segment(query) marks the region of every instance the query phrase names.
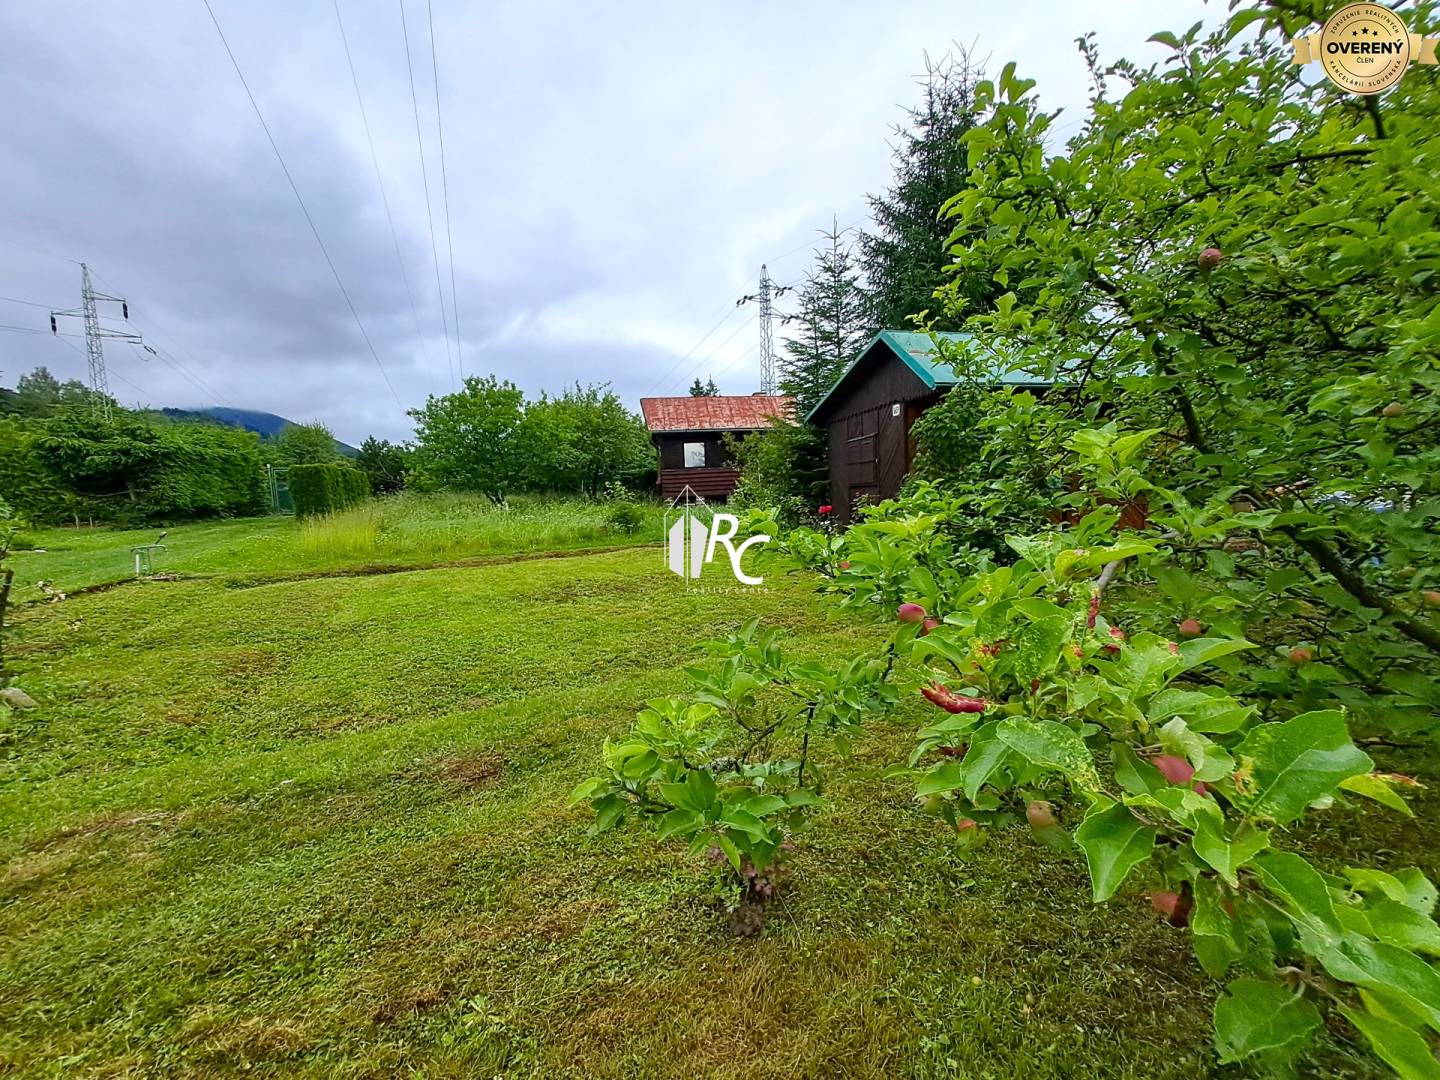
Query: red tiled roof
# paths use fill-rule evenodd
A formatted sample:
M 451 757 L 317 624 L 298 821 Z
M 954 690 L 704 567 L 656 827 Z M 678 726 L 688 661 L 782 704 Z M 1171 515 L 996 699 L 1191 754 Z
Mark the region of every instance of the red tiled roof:
M 792 416 L 794 399 L 790 397 L 757 395 L 697 397 L 687 395 L 683 397 L 642 398 L 640 404 L 645 423 L 650 432 L 724 430 L 756 430 L 772 427 L 774 416 Z

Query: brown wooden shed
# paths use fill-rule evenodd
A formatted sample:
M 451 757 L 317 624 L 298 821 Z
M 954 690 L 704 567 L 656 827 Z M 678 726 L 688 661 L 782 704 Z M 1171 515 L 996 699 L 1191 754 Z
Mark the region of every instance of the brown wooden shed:
M 866 345 L 805 420 L 828 431 L 829 490 L 836 520 L 848 524 L 859 501 L 879 501 L 896 496 L 914 460 L 915 448 L 911 432 L 915 420 L 940 399 L 959 381 L 952 367 L 935 357 L 935 342 L 930 333 L 883 330 Z M 1022 373 L 998 373 L 995 384 L 1043 392 L 1051 384 Z M 963 341 L 968 335 L 942 332 L 933 337 Z
M 788 417 L 793 410 L 794 398 L 757 394 L 742 396 L 693 396 L 641 399 L 641 411 L 658 455 L 657 485 L 662 498 L 672 499 L 687 486 L 705 499 L 725 499 L 732 493 L 740 477 L 726 443 L 725 435 L 741 436 L 773 427 L 777 417 Z

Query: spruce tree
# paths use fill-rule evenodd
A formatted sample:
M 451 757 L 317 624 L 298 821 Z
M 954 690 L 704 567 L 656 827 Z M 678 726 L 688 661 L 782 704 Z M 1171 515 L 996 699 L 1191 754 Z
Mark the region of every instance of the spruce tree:
M 928 324 L 939 330 L 958 330 L 971 312 L 986 309 L 998 291 L 988 277 L 975 276 L 959 284 L 960 305 L 941 304 L 933 299 L 934 291 L 951 280 L 949 242 L 953 221 L 940 215 L 942 205 L 969 184 L 968 150 L 961 138 L 977 123 L 974 88 L 983 73 L 961 49 L 933 63 L 927 56 L 921 105 L 907 110 L 908 120 L 895 128 L 894 175 L 889 192 L 869 198 L 873 229 L 860 235 L 858 244 L 869 304 L 867 320 L 869 330 L 911 329 L 915 324 L 911 317 L 929 311 Z
M 832 224 L 832 230 L 822 233 L 825 244 L 816 251 L 816 261 L 798 295 L 798 311 L 786 321 L 799 323 L 800 333 L 784 339 L 785 352 L 777 358 L 779 390 L 796 398 L 797 415 L 803 417 L 822 399 L 867 340 L 866 303 L 858 281 L 859 271 L 849 246 L 844 240 L 844 231 Z

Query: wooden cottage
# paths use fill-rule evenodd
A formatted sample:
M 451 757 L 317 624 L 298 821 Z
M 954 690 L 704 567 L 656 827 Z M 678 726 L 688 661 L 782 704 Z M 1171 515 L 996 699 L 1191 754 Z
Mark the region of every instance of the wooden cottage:
M 714 500 L 729 498 L 740 477 L 725 441 L 725 435 L 739 437 L 772 427 L 778 417 L 790 414 L 794 398 L 757 394 L 745 396 L 690 396 L 641 399 L 641 412 L 658 454 L 657 484 L 662 498 L 673 499 L 688 485 L 697 495 Z
M 896 496 L 914 460 L 915 445 L 911 430 L 915 421 L 959 381 L 952 368 L 936 359 L 931 334 L 885 330 L 868 343 L 805 420 L 828 431 L 829 492 L 837 521 L 848 524 L 858 501 L 879 501 Z M 1019 372 L 997 375 L 994 384 L 1042 392 L 1051 385 Z M 948 333 L 935 335 L 947 339 L 964 339 L 968 335 Z

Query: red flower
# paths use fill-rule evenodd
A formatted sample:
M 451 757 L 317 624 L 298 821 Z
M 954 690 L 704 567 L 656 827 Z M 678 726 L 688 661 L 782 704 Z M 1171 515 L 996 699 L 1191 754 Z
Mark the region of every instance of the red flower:
M 818 513 L 822 515 L 827 515 L 831 514 L 833 510 L 833 506 L 829 504 L 818 506 Z

